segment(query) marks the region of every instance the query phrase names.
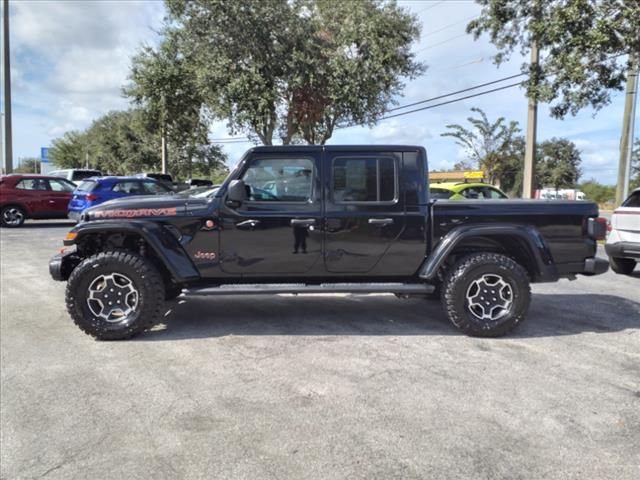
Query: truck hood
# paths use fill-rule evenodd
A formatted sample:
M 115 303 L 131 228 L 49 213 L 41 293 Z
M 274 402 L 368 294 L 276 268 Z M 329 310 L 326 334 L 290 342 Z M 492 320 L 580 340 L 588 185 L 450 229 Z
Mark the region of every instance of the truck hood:
M 138 218 L 148 218 L 171 217 L 193 215 L 207 208 L 210 199 L 184 198 L 178 197 L 171 195 L 152 195 L 150 196 L 138 196 L 112 200 L 90 208 L 84 211 L 83 216 L 85 220 L 117 219 Z

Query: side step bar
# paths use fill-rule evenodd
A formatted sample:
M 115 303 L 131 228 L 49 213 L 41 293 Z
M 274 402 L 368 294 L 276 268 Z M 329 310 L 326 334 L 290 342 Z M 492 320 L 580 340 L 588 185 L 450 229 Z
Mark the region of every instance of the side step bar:
M 215 286 L 190 288 L 182 290 L 185 296 L 237 295 L 280 294 L 311 294 L 334 293 L 356 293 L 360 294 L 371 293 L 423 294 L 432 293 L 435 289 L 434 285 L 424 284 L 384 283 L 328 283 L 324 284 L 226 284 Z

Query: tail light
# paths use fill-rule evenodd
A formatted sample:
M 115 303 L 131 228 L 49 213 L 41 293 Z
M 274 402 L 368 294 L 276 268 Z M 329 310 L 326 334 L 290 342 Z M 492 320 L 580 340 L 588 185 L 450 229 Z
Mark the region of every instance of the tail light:
M 94 201 L 98 199 L 98 196 L 94 194 L 88 194 L 85 196 L 86 200 L 90 201 Z
M 596 240 L 603 240 L 606 238 L 606 234 L 609 227 L 607 219 L 602 217 L 596 218 L 589 218 L 588 225 L 588 235 L 592 238 Z

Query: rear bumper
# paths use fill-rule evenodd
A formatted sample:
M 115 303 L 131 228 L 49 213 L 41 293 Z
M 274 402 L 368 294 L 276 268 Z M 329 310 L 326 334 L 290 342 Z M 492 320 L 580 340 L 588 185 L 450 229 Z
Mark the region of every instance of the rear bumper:
M 588 258 L 585 261 L 583 274 L 588 275 L 597 275 L 602 274 L 608 271 L 609 267 L 609 262 L 604 259 L 596 257 Z
M 605 251 L 609 257 L 622 258 L 629 258 L 640 259 L 640 244 L 635 242 L 617 242 L 615 243 L 605 244 Z

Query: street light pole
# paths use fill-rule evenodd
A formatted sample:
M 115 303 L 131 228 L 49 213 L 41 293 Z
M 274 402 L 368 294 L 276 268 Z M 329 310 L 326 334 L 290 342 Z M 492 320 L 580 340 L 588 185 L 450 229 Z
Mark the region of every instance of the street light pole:
M 5 108 L 4 115 L 5 140 L 4 149 L 5 157 L 4 161 L 5 173 L 13 173 L 12 132 L 11 92 L 10 52 L 9 17 L 9 0 L 3 0 L 3 52 L 4 84 L 4 104 Z

